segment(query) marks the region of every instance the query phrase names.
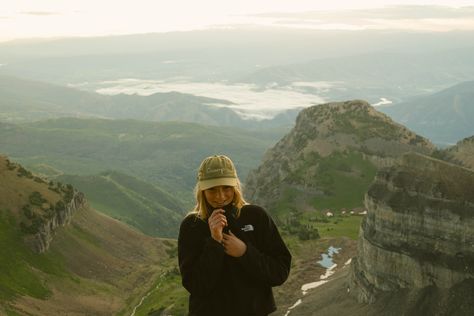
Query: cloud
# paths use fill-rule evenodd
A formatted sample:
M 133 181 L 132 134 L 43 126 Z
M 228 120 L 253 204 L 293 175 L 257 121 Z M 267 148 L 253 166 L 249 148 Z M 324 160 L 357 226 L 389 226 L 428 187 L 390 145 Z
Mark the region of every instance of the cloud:
M 39 11 L 25 11 L 20 13 L 24 15 L 41 16 L 50 16 L 59 15 L 61 14 L 57 12 Z
M 445 6 L 400 5 L 380 8 L 357 10 L 327 11 L 313 11 L 294 13 L 269 13 L 254 15 L 258 18 L 270 20 L 273 25 L 293 27 L 324 29 L 407 29 L 407 24 L 409 29 L 420 30 L 447 31 L 457 29 L 470 30 L 474 30 L 474 6 L 456 8 Z
M 279 18 L 323 20 L 337 18 L 368 18 L 397 19 L 405 19 L 409 18 L 418 19 L 424 19 L 443 18 L 447 19 L 460 18 L 474 18 L 474 6 L 455 8 L 444 6 L 401 5 L 397 6 L 391 6 L 380 8 L 357 10 L 323 11 L 312 11 L 293 13 L 268 13 L 253 15 L 260 17 Z
M 231 108 L 240 115 L 245 118 L 262 119 L 268 119 L 286 110 L 310 106 L 316 104 L 325 102 L 324 94 L 333 86 L 341 83 L 331 82 L 296 82 L 294 85 L 282 88 L 274 88 L 260 89 L 254 85 L 250 84 L 227 84 L 218 82 L 214 83 L 208 83 L 181 81 L 171 82 L 156 80 L 124 79 L 112 81 L 107 81 L 99 83 L 100 88 L 96 89 L 96 92 L 108 95 L 113 95 L 121 93 L 127 94 L 150 95 L 159 92 L 169 92 L 174 91 L 224 100 L 230 101 L 232 104 L 213 104 L 216 106 L 227 107 Z M 305 92 L 308 87 L 313 89 L 318 94 L 312 94 Z

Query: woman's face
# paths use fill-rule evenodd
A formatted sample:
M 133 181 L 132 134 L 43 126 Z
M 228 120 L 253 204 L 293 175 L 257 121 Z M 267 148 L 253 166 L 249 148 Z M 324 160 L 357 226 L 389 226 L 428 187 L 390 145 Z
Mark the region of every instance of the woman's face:
M 205 190 L 204 189 L 204 194 L 207 201 L 213 208 L 221 208 L 228 204 L 229 204 L 233 201 L 234 195 L 234 187 L 230 186 L 218 186 Z

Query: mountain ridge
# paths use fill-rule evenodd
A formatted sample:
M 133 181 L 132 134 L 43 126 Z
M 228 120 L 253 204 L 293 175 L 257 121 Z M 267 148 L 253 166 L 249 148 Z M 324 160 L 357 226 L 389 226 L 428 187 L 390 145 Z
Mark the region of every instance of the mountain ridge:
M 409 101 L 385 107 L 381 107 L 380 110 L 388 115 L 398 122 L 407 126 L 407 127 L 439 144 L 446 145 L 451 145 L 466 137 L 472 136 L 474 132 L 474 81 L 464 81 L 433 94 L 421 96 Z
M 298 200 L 315 201 L 313 205 L 299 205 L 303 208 L 312 209 L 319 203 L 319 210 L 325 207 L 319 202 L 327 197 L 333 201 L 344 200 L 349 195 L 348 190 L 356 191 L 361 189 L 353 199 L 340 207 L 358 207 L 362 205 L 363 196 L 377 168 L 393 164 L 402 153 L 412 150 L 430 154 L 435 148 L 429 141 L 394 122 L 387 116 L 377 111 L 365 101 L 353 100 L 344 102 L 336 102 L 310 107 L 300 112 L 295 127 L 272 148 L 267 151 L 259 168 L 250 173 L 246 183 L 246 191 L 252 199 L 266 206 L 275 206 L 282 205 L 282 197 L 286 197 L 285 207 L 299 207 L 293 204 Z

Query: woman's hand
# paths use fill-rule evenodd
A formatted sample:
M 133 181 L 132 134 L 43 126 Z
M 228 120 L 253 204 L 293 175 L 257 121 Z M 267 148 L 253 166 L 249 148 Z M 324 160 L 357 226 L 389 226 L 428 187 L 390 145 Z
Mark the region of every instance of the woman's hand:
M 223 235 L 222 231 L 225 226 L 227 226 L 227 220 L 224 214 L 226 212 L 222 209 L 217 209 L 212 212 L 212 213 L 208 220 L 208 224 L 210 229 L 211 235 L 212 238 L 220 243 L 222 243 L 223 239 Z
M 233 257 L 238 257 L 242 256 L 246 252 L 247 248 L 246 244 L 232 233 L 232 231 L 229 231 L 230 234 L 223 234 L 223 238 L 222 243 L 224 247 L 226 254 L 227 254 Z

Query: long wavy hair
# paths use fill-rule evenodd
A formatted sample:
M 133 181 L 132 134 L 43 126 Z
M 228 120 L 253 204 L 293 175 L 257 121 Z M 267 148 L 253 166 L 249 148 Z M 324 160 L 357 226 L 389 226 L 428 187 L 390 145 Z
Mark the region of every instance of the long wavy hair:
M 204 194 L 204 190 L 200 190 L 198 184 L 196 184 L 194 191 L 196 203 L 191 213 L 196 213 L 198 218 L 202 220 L 206 220 L 209 216 L 208 205 Z M 237 186 L 233 186 L 234 190 L 234 195 L 233 199 L 231 203 L 237 208 L 236 216 L 239 217 L 241 209 L 244 205 L 248 204 L 243 197 L 240 180 L 237 178 Z

